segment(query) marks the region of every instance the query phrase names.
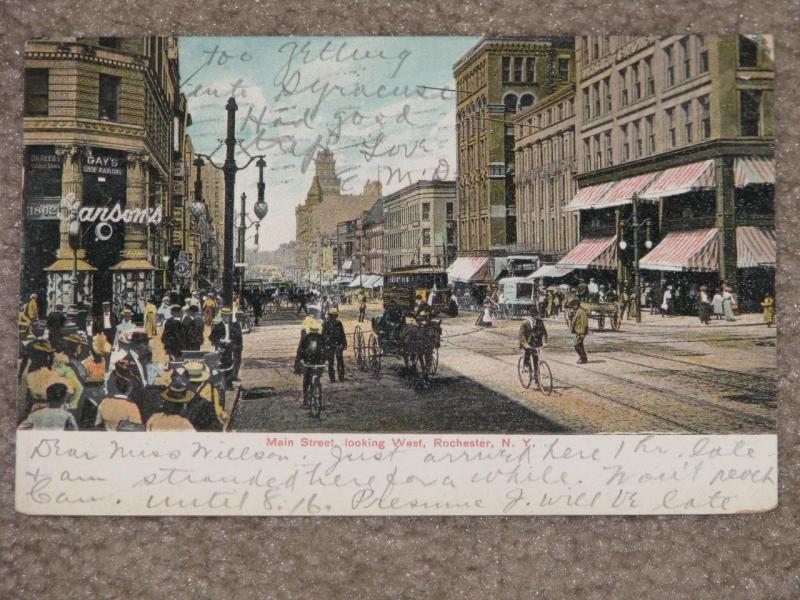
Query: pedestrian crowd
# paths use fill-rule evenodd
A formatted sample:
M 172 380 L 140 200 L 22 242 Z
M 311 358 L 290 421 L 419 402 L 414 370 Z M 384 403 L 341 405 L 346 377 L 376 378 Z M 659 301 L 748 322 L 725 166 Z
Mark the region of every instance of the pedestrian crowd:
M 225 409 L 225 391 L 231 389 L 239 371 L 243 344 L 241 327 L 232 308 L 223 306 L 219 294 L 194 292 L 181 304 L 174 302 L 175 297 L 165 296 L 159 304 L 153 297 L 138 311 L 131 305 L 113 307 L 105 301 L 94 318 L 89 319 L 84 312 L 67 311 L 59 304 L 43 321 L 39 319 L 38 297 L 32 294 L 20 310 L 20 350 L 17 421 L 21 429 L 48 429 L 126 431 L 223 431 L 229 419 Z M 201 350 L 206 345 L 215 351 Z

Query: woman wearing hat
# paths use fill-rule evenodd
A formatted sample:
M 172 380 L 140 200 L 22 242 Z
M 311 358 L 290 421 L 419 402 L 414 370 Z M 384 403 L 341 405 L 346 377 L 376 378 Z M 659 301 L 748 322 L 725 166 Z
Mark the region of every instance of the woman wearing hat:
M 120 336 L 124 333 L 131 331 L 137 327 L 133 322 L 133 311 L 127 307 L 121 311 L 121 322 L 117 325 L 115 337 L 113 344 L 115 347 L 118 346 Z
M 130 400 L 130 395 L 133 390 L 135 377 L 134 373 L 135 367 L 126 365 L 127 360 L 123 359 L 117 363 L 115 370 L 115 381 L 116 393 L 103 399 L 99 405 L 95 424 L 96 428 L 101 426 L 107 431 L 117 431 L 121 422 L 125 421 L 141 425 L 142 419 L 138 406 Z
M 711 311 L 711 305 L 706 283 L 699 286 L 699 292 L 697 296 L 698 306 L 698 316 L 701 323 L 708 325 L 710 321 Z
M 182 415 L 189 420 L 197 431 L 223 431 L 228 421 L 228 416 L 223 407 L 225 397 L 221 397 L 219 388 L 211 384 L 208 371 L 203 363 L 192 361 L 184 365 L 188 382 L 188 389 L 194 392 L 194 396 L 188 403 Z
M 49 430 L 74 431 L 78 429 L 76 421 L 72 414 L 63 407 L 68 391 L 67 386 L 61 383 L 53 383 L 46 389 L 46 403 L 36 404 L 25 420 L 19 425 L 19 429 Z
M 27 370 L 22 374 L 18 388 L 18 397 L 17 412 L 18 422 L 25 418 L 32 408 L 38 404 L 47 404 L 47 388 L 54 383 L 61 383 L 65 385 L 69 394 L 74 391 L 73 384 L 59 373 L 53 369 L 54 351 L 48 340 L 41 339 L 32 341 L 28 349 L 28 362 Z
M 154 298 L 150 298 L 144 308 L 144 328 L 148 336 L 153 337 L 157 335 L 156 320 L 157 309 Z
M 192 423 L 181 414 L 194 395 L 192 391 L 187 388 L 186 384 L 179 380 L 174 380 L 169 387 L 160 394 L 163 402 L 163 410 L 152 415 L 146 423 L 146 431 L 196 431 Z

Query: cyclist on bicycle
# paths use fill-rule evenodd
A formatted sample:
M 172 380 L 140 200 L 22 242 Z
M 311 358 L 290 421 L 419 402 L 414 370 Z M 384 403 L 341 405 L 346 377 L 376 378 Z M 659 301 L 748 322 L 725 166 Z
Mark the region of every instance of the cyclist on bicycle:
M 542 347 L 546 344 L 548 337 L 548 333 L 536 307 L 531 307 L 527 316 L 520 327 L 518 337 L 519 343 L 519 347 L 524 350 L 524 359 L 526 364 L 532 371 L 535 380 L 538 384 L 539 372 L 539 367 L 538 363 L 539 359 L 538 348 Z M 533 363 L 531 366 L 531 358 L 533 358 Z
M 326 358 L 322 334 L 323 326 L 316 318 L 306 318 L 301 334 L 295 360 L 294 372 L 298 375 L 303 374 L 303 407 L 309 407 L 309 392 L 313 376 L 315 371 L 320 371 L 326 362 Z

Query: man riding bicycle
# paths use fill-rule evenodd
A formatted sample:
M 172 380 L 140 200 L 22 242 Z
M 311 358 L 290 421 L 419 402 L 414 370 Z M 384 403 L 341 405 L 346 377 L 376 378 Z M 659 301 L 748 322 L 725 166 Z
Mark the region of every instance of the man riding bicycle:
M 539 377 L 539 357 L 538 348 L 542 347 L 547 343 L 548 335 L 546 328 L 535 307 L 531 307 L 529 314 L 525 319 L 520 327 L 518 337 L 519 343 L 519 347 L 524 350 L 524 362 L 531 370 L 534 376 L 534 380 L 538 383 Z M 533 358 L 533 364 L 531 364 L 531 358 Z
M 309 407 L 309 395 L 312 379 L 316 371 L 321 371 L 326 362 L 326 358 L 322 334 L 323 326 L 317 319 L 310 316 L 304 322 L 295 360 L 294 372 L 298 375 L 302 373 L 303 377 L 303 407 Z

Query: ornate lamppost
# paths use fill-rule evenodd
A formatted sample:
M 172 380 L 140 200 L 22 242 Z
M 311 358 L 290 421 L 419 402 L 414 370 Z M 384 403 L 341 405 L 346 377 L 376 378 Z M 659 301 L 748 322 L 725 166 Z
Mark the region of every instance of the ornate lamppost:
M 639 231 L 642 226 L 646 226 L 646 239 L 644 244 L 647 249 L 651 249 L 653 245 L 651 237 L 651 223 L 650 219 L 646 219 L 640 222 L 638 218 L 639 202 L 638 194 L 634 193 L 632 200 L 632 211 L 630 220 L 625 222 L 620 222 L 620 230 L 618 233 L 618 243 L 620 250 L 627 250 L 627 243 L 622 235 L 622 230 L 625 225 L 629 226 L 632 230 L 633 234 L 633 255 L 634 288 L 635 300 L 634 304 L 635 310 L 635 318 L 637 323 L 641 323 L 641 288 L 640 269 L 639 265 L 640 257 Z

